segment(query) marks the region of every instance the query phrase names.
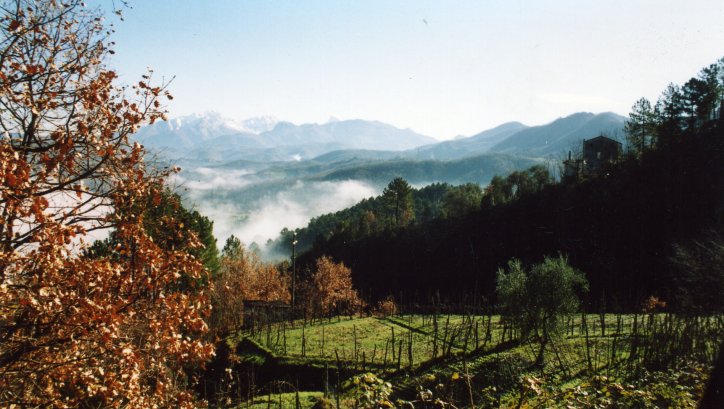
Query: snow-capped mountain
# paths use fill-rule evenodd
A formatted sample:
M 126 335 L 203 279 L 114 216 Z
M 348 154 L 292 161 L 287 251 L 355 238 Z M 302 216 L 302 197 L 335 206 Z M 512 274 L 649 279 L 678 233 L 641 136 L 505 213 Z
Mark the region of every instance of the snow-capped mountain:
M 217 113 L 211 112 L 177 118 L 142 128 L 135 137 L 151 150 L 165 152 L 168 157 L 201 159 L 215 162 L 242 159 L 260 161 L 282 161 L 296 159 L 306 159 L 335 150 L 348 149 L 390 150 L 398 151 L 436 142 L 433 138 L 418 134 L 408 129 L 401 129 L 376 121 L 354 120 L 333 120 L 324 124 L 306 124 L 298 125 L 288 122 L 278 121 L 271 117 L 259 117 L 240 121 L 226 118 Z
M 241 121 L 242 131 L 247 132 L 258 134 L 265 132 L 270 131 L 274 128 L 279 121 L 275 117 L 271 116 L 262 116 L 246 119 Z

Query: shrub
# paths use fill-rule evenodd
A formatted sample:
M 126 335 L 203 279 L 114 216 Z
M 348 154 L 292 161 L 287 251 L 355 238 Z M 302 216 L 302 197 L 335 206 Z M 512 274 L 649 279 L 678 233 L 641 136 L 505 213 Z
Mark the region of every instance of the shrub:
M 588 283 L 583 274 L 569 265 L 566 257 L 560 255 L 556 258 L 546 257 L 543 262 L 527 268 L 517 258 L 509 261 L 507 271 L 502 269 L 497 272 L 497 293 L 504 317 L 511 320 L 520 331 L 523 341 L 531 338 L 540 343 L 541 347 L 537 364 L 542 364 L 544 348 L 551 338 L 561 330 L 562 316 L 576 312 L 579 307 L 579 294 L 588 290 Z
M 382 316 L 386 316 L 395 315 L 398 311 L 398 307 L 393 297 L 389 295 L 387 298 L 378 302 L 375 309 L 375 313 Z

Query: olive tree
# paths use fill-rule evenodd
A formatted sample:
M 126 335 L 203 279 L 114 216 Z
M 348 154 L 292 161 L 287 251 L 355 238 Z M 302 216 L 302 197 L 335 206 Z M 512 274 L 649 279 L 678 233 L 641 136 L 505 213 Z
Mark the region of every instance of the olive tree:
M 583 273 L 570 266 L 566 257 L 561 255 L 557 257 L 547 257 L 540 263 L 527 267 L 518 259 L 509 260 L 507 269 L 500 269 L 497 273 L 497 295 L 503 316 L 511 320 L 520 331 L 522 341 L 532 340 L 539 343 L 540 347 L 537 363 L 542 365 L 544 349 L 554 335 L 558 334 L 562 327 L 562 318 L 577 311 L 580 305 L 580 295 L 588 290 L 588 283 Z

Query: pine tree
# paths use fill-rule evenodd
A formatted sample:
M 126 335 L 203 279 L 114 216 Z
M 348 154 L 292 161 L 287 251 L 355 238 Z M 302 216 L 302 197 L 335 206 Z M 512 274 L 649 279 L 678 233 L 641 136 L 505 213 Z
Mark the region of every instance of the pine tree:
M 405 227 L 415 219 L 412 194 L 412 188 L 406 180 L 400 177 L 397 177 L 389 183 L 387 187 L 383 191 L 383 199 L 391 213 L 396 228 Z
M 632 110 L 626 123 L 624 129 L 629 151 L 633 152 L 638 155 L 642 154 L 646 148 L 651 146 L 655 138 L 655 120 L 656 118 L 654 110 L 649 100 L 645 98 L 641 98 L 632 106 Z

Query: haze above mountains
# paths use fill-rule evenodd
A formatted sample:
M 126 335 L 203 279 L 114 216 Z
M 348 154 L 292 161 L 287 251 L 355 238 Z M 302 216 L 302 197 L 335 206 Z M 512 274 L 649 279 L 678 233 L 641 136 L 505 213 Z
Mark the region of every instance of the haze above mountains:
M 186 202 L 214 220 L 215 233 L 221 244 L 232 233 L 248 244 L 255 242 L 261 245 L 277 236 L 282 228 L 302 227 L 314 216 L 347 208 L 364 198 L 379 194 L 391 179 L 400 176 L 417 186 L 438 182 L 457 184 L 470 182 L 486 185 L 495 174 L 502 175 L 540 163 L 556 164 L 569 150 L 576 150 L 582 140 L 603 134 L 622 141 L 625 117 L 608 112 L 599 114 L 579 113 L 555 120 L 545 125 L 530 127 L 518 122 L 510 122 L 468 137 L 439 142 L 433 138 L 376 121 L 356 120 L 331 120 L 324 124 L 294 124 L 269 117 L 254 118 L 241 121 L 226 119 L 215 113 L 187 116 L 144 127 L 135 137 L 162 160 L 180 165 L 184 170 L 172 178 L 171 183 L 184 189 Z

